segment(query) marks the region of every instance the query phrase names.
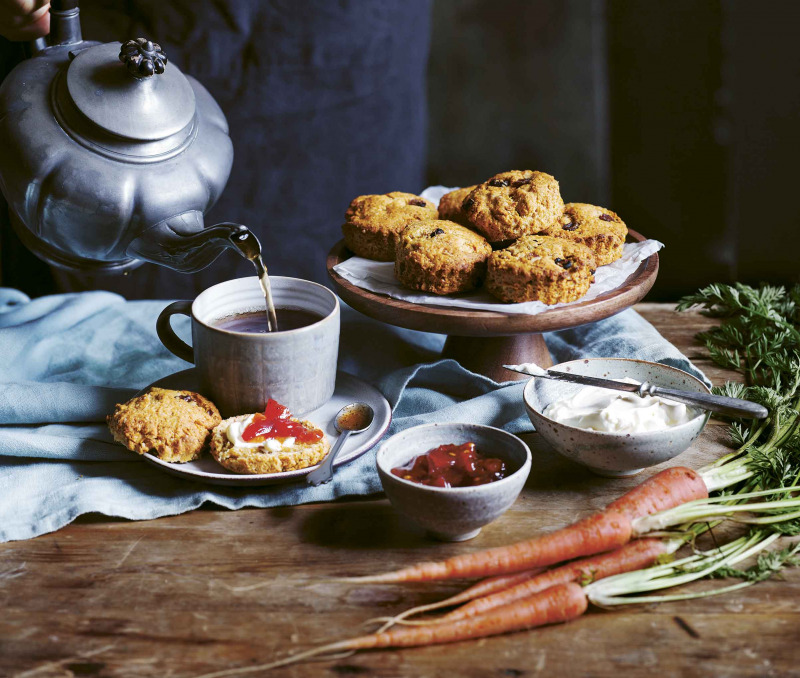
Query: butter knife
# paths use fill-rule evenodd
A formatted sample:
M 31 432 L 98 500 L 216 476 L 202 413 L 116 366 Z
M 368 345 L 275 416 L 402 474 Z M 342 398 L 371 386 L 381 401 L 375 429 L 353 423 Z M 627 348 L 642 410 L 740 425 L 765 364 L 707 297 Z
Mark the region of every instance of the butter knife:
M 541 374 L 533 374 L 514 365 L 502 365 L 505 369 L 537 378 L 544 378 L 621 391 L 635 393 L 641 397 L 650 396 L 657 396 L 713 412 L 733 417 L 764 419 L 769 415 L 768 409 L 761 405 L 747 400 L 716 395 L 681 390 L 657 386 L 645 381 L 640 384 L 631 384 L 608 379 L 551 370 L 542 370 Z

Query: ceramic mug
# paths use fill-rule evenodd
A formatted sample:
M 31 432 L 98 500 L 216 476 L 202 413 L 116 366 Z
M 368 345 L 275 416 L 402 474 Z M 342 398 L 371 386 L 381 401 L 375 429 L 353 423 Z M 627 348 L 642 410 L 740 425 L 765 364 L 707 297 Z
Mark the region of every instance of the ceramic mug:
M 289 408 L 295 416 L 301 416 L 321 406 L 331 398 L 335 388 L 340 322 L 340 305 L 335 294 L 320 284 L 296 278 L 271 276 L 271 288 L 276 308 L 292 308 L 306 310 L 321 316 L 319 321 L 297 329 L 265 333 L 247 333 L 222 329 L 215 325 L 232 315 L 266 309 L 264 296 L 257 277 L 240 278 L 217 284 L 204 291 L 193 301 L 176 301 L 162 310 L 157 322 L 158 335 L 164 345 L 177 356 L 195 364 L 201 392 L 215 403 L 224 417 L 263 411 L 268 398 L 272 398 Z M 176 335 L 170 324 L 170 317 L 176 314 L 191 316 L 192 346 L 188 345 Z

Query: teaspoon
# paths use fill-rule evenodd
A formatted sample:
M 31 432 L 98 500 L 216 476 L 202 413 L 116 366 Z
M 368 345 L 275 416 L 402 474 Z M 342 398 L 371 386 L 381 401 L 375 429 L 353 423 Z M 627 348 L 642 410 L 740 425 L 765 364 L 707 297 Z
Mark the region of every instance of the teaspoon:
M 368 404 L 361 402 L 356 402 L 345 406 L 337 413 L 334 422 L 335 429 L 341 434 L 324 460 L 317 468 L 306 476 L 307 483 L 316 486 L 330 481 L 333 476 L 333 464 L 336 456 L 350 435 L 364 432 L 371 426 L 374 416 L 373 410 Z

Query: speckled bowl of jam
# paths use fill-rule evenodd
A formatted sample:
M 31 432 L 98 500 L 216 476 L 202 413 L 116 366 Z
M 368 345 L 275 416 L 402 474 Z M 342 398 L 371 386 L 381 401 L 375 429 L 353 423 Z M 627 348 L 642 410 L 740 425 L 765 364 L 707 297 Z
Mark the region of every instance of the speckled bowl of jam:
M 526 444 L 513 434 L 488 426 L 460 423 L 433 423 L 410 428 L 394 435 L 383 443 L 377 453 L 377 466 L 384 490 L 393 506 L 436 538 L 447 541 L 462 541 L 476 537 L 482 527 L 497 519 L 514 503 L 523 487 L 531 469 L 531 454 Z

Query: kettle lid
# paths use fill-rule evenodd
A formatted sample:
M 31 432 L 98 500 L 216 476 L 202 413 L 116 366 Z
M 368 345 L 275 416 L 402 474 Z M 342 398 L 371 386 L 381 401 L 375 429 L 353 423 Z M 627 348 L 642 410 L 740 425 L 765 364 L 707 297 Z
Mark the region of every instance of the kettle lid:
M 159 46 L 142 38 L 124 43 L 120 51 L 120 43 L 113 42 L 94 46 L 78 52 L 68 67 L 66 75 L 67 90 L 76 107 L 90 120 L 104 130 L 118 136 L 141 141 L 151 141 L 163 139 L 184 129 L 193 119 L 196 105 L 194 91 L 187 78 L 174 64 L 167 67 L 167 60 Z

